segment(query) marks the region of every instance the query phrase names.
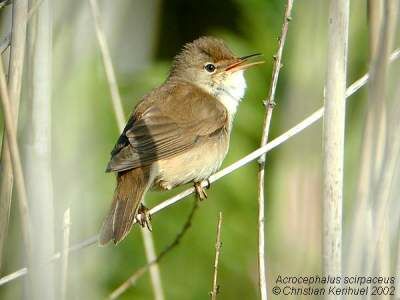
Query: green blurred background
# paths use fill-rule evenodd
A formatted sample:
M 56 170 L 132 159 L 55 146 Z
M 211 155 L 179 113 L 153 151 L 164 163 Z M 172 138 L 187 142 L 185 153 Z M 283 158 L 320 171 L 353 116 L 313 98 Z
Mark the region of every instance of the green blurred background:
M 259 147 L 264 109 L 262 102 L 266 97 L 272 72 L 272 56 L 276 50 L 286 1 L 270 0 L 188 1 L 180 0 L 158 1 L 118 0 L 114 1 L 99 1 L 103 24 L 106 31 L 126 116 L 146 92 L 160 84 L 166 78 L 171 61 L 183 44 L 203 35 L 212 35 L 222 38 L 238 56 L 261 51 L 267 63 L 246 73 L 248 87 L 245 99 L 240 105 L 234 125 L 229 153 L 223 165 L 227 166 Z M 119 134 L 110 99 L 110 95 L 96 38 L 88 1 L 57 1 L 53 3 L 54 12 L 53 123 L 53 168 L 57 250 L 62 243 L 62 215 L 69 206 L 72 213 L 71 242 L 76 242 L 96 234 L 110 204 L 115 184 L 115 177 L 104 172 L 112 148 Z M 215 247 L 215 235 L 218 212 L 223 211 L 222 244 L 219 272 L 220 293 L 218 299 L 256 299 L 258 295 L 257 274 L 257 164 L 253 162 L 213 184 L 207 200 L 201 203 L 191 227 L 178 246 L 164 258 L 160 265 L 163 287 L 167 299 L 206 299 L 211 288 Z M 268 257 L 267 271 L 270 285 L 278 275 L 292 275 L 321 274 L 321 172 L 322 166 L 321 121 L 269 153 L 267 157 L 266 177 L 266 246 Z M 278 87 L 270 137 L 276 137 L 322 106 L 327 46 L 328 1 L 303 0 L 295 2 Z M 70 256 L 68 299 L 102 299 L 146 262 L 140 231 L 137 225 L 126 240 L 117 247 L 110 246 L 103 248 L 92 246 Z M 350 221 L 358 171 L 362 132 L 366 108 L 366 92 L 362 90 L 352 97 L 347 107 L 345 167 L 345 231 Z M 352 82 L 368 71 L 368 35 L 366 1 L 351 1 L 348 83 Z M 192 196 L 153 217 L 153 233 L 158 253 L 175 238 L 190 211 L 194 197 Z M 21 267 L 20 228 L 14 200 L 4 275 Z M 121 299 L 153 299 L 149 275 L 145 274 Z M 0 288 L 0 299 L 18 299 L 22 293 L 23 282 L 18 280 Z M 181 189 L 165 193 L 151 192 L 145 201 L 150 208 Z M 20 127 L 24 131 L 24 105 L 22 99 Z

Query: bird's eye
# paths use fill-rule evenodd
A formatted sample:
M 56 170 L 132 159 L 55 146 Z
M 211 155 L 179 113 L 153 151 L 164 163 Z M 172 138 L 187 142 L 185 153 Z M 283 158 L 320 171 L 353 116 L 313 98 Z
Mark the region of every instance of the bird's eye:
M 211 63 L 207 63 L 204 67 L 204 68 L 207 72 L 211 73 L 215 72 L 215 68 L 216 69 L 215 65 Z

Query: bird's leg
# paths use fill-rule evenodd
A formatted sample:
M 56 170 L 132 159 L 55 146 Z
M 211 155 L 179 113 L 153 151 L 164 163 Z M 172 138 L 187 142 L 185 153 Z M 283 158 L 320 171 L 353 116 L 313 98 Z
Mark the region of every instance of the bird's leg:
M 141 203 L 137 213 L 136 218 L 137 222 L 144 228 L 145 226 L 150 231 L 152 231 L 151 218 L 151 216 L 149 212 L 149 209 Z
M 204 189 L 204 187 L 202 187 L 201 182 L 195 182 L 194 185 L 196 193 L 197 198 L 200 200 L 204 200 L 208 197 L 206 192 L 205 189 L 208 189 L 210 187 L 210 183 L 208 179 L 207 180 L 207 185 Z

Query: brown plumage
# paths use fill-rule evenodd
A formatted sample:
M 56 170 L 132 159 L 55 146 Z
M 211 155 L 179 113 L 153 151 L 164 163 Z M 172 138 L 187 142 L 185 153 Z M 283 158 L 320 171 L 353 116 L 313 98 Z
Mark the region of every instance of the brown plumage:
M 117 175 L 117 185 L 109 214 L 105 218 L 100 238 L 100 243 L 104 244 L 111 240 L 118 241 L 123 239 L 129 231 L 133 223 L 139 207 L 139 203 L 136 199 L 142 199 L 149 183 L 149 174 L 150 176 L 149 168 L 137 168 L 127 171 L 119 172 Z
M 134 110 L 124 130 L 118 140 L 111 154 L 111 159 L 107 167 L 107 172 L 117 172 L 117 184 L 111 208 L 103 224 L 100 235 L 100 244 L 105 244 L 112 240 L 115 244 L 122 240 L 128 233 L 143 201 L 144 196 L 148 189 L 153 188 L 164 190 L 190 182 L 198 182 L 207 178 L 219 168 L 228 150 L 231 126 L 236 107 L 244 93 L 245 84 L 242 74 L 244 68 L 253 64 L 242 64 L 247 60 L 235 57 L 222 41 L 214 38 L 204 37 L 186 45 L 181 53 L 175 58 L 170 74 L 165 83 L 144 97 Z

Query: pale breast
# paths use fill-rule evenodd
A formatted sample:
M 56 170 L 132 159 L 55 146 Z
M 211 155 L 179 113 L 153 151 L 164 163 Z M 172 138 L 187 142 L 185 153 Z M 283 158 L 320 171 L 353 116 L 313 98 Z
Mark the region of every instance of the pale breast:
M 206 141 L 200 143 L 186 152 L 170 158 L 158 161 L 154 163 L 152 169 L 154 170 L 155 176 L 153 187 L 164 189 L 170 189 L 178 185 L 187 183 L 192 181 L 196 182 L 207 178 L 219 169 L 227 153 L 229 145 L 229 134 L 224 130 L 214 136 L 208 137 Z

